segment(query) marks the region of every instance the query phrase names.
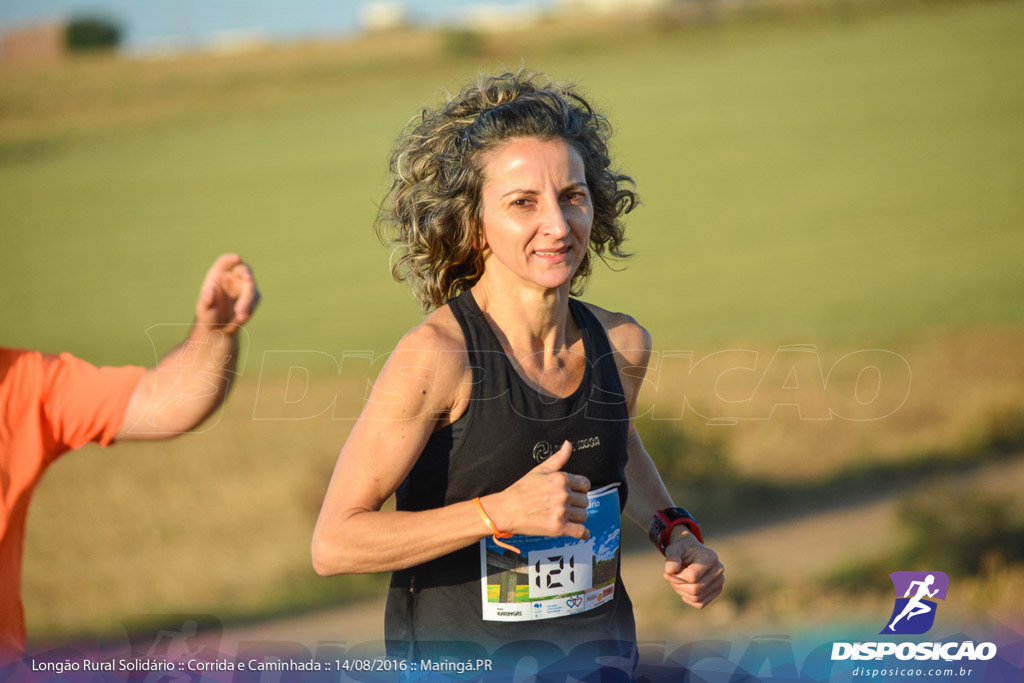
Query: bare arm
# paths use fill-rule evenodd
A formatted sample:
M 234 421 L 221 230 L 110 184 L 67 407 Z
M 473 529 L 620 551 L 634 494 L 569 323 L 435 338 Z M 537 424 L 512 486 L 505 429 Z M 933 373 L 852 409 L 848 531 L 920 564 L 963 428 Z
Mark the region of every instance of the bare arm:
M 626 472 L 629 491 L 625 513 L 646 532 L 656 511 L 670 507 L 674 504 L 652 460 L 643 445 L 635 425 L 637 400 L 650 358 L 651 340 L 648 332 L 628 316 L 595 310 L 607 330 L 615 353 L 630 414 Z M 685 526 L 679 525 L 673 531 L 673 538 L 665 553 L 664 577 L 685 604 L 702 609 L 721 593 L 724 583 L 724 569 L 715 552 L 697 540 Z
M 673 528 L 673 538 L 665 552 L 664 578 L 686 604 L 702 609 L 720 594 L 724 585 L 724 568 L 716 552 L 704 545 L 683 524 Z M 672 501 L 651 459 L 634 428 L 631 428 L 628 450 L 629 458 L 626 469 L 629 491 L 626 512 L 642 529 L 647 530 L 656 511 L 673 506 Z
M 391 496 L 411 470 L 439 420 L 451 415 L 460 400 L 468 400 L 466 380 L 470 373 L 461 333 L 429 320 L 403 338 L 378 377 L 369 400 L 341 451 L 312 537 L 313 568 L 321 575 L 389 571 L 413 566 L 468 546 L 491 533 L 471 500 L 425 511 L 381 511 L 382 504 Z M 506 490 L 481 498 L 482 506 L 501 531 L 533 535 L 585 537 L 588 480 L 558 471 L 568 458 L 571 450 L 567 445 Z
M 234 374 L 239 346 L 238 331 L 249 318 L 259 302 L 259 293 L 250 268 L 237 254 L 226 254 L 219 257 L 207 273 L 196 304 L 195 321 L 186 340 L 182 344 L 165 355 L 155 367 L 147 370 L 133 393 L 117 436 L 118 440 L 151 440 L 168 438 L 192 430 L 217 409 L 227 395 Z

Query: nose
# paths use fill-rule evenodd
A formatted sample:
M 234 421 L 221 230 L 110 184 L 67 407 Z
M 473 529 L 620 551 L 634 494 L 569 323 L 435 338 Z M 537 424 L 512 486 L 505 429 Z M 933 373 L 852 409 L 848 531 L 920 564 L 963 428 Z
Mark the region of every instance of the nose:
M 559 239 L 563 239 L 570 234 L 571 230 L 564 208 L 557 200 L 552 202 L 547 202 L 547 207 L 542 216 L 542 230 L 544 235 Z

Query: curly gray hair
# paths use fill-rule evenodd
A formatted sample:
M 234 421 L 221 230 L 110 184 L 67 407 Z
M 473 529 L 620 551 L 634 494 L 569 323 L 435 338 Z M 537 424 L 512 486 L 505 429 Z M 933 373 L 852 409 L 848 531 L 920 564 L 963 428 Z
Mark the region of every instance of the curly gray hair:
M 553 84 L 545 75 L 521 71 L 480 78 L 436 110 L 424 109 L 407 127 L 397 141 L 389 161 L 393 182 L 381 205 L 376 226 L 379 238 L 396 250 L 391 272 L 398 281 L 408 281 L 425 311 L 441 305 L 474 284 L 484 272 L 480 246 L 484 154 L 515 138 L 563 139 L 577 150 L 583 160 L 594 213 L 589 247 L 571 282 L 571 294 L 579 296 L 591 271 L 592 256 L 624 258 L 628 256 L 622 249 L 624 231 L 619 218 L 638 204 L 631 177 L 610 170 L 607 141 L 612 131 L 606 118 L 570 87 Z

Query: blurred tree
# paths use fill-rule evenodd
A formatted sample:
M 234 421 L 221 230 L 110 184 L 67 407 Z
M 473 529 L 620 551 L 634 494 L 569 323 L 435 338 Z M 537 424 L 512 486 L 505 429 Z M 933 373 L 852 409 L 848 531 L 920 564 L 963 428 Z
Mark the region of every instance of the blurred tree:
M 699 487 L 715 482 L 720 482 L 734 476 L 735 472 L 727 456 L 721 440 L 684 431 L 676 421 L 647 419 L 636 420 L 637 429 L 642 441 L 668 487 L 686 486 Z
M 485 42 L 483 36 L 477 32 L 469 29 L 454 29 L 443 32 L 443 50 L 449 56 L 458 58 L 479 56 L 484 53 Z
M 935 568 L 956 575 L 972 575 L 982 573 L 986 566 L 1024 562 L 1024 522 L 1012 498 L 995 496 L 979 490 L 965 491 L 960 486 L 946 484 L 926 488 L 904 499 L 899 508 L 899 518 L 909 535 L 902 560 L 908 567 Z
M 79 17 L 71 20 L 67 25 L 65 37 L 67 48 L 72 52 L 115 49 L 120 45 L 122 34 L 121 28 L 112 20 L 96 17 Z

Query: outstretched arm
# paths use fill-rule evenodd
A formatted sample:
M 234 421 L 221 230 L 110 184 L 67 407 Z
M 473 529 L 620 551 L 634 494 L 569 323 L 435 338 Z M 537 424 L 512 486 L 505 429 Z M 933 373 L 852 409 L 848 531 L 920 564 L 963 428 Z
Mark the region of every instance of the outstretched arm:
M 194 429 L 218 407 L 227 395 L 234 374 L 239 345 L 238 331 L 250 317 L 258 304 L 260 296 L 250 268 L 237 254 L 226 254 L 219 257 L 206 274 L 195 308 L 195 320 L 187 338 L 182 344 L 165 355 L 155 367 L 147 370 L 131 397 L 117 439 L 122 440 L 152 440 L 168 438 Z

